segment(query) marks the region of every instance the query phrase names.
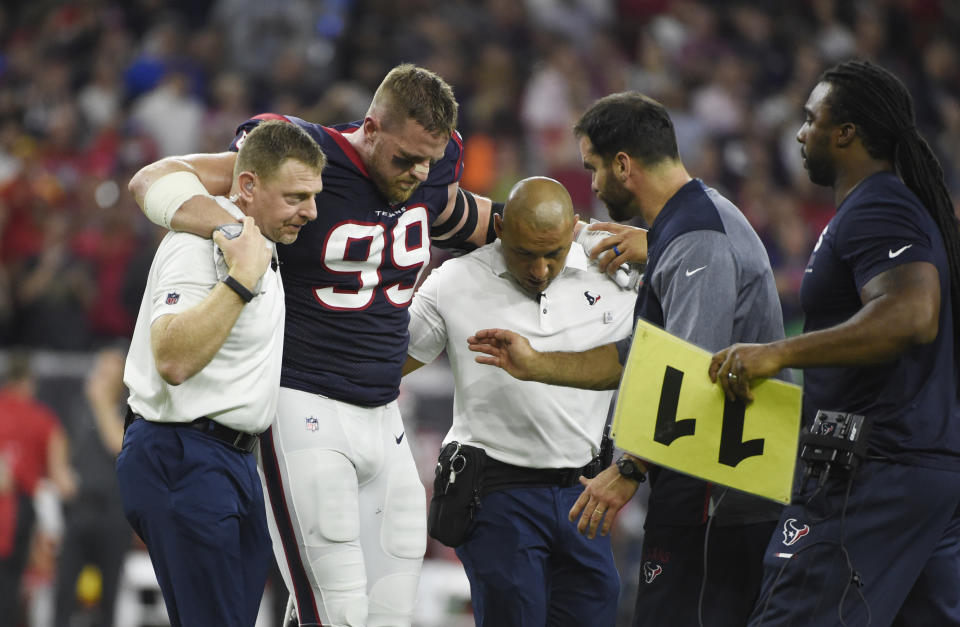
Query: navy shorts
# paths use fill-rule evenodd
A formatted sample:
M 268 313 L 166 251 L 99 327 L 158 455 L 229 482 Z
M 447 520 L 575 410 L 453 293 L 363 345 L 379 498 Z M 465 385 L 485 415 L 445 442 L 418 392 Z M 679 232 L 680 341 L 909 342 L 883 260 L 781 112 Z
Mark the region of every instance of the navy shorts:
M 523 627 L 534 625 L 557 627 L 611 627 L 615 624 L 620 582 L 613 558 L 609 536 L 588 539 L 577 531 L 576 524 L 568 520 L 568 512 L 584 489 L 581 485 L 571 487 L 543 487 L 515 488 L 493 492 L 483 497 L 476 527 L 467 541 L 456 550 L 470 582 L 473 607 L 476 625 L 491 627 Z
M 832 477 L 819 492 L 811 480 L 795 492 L 794 503 L 786 508 L 766 550 L 764 579 L 760 597 L 749 624 L 753 627 L 786 626 L 821 627 L 847 625 L 947 626 L 960 624 L 960 472 L 872 461 L 864 463 L 851 482 L 845 477 Z

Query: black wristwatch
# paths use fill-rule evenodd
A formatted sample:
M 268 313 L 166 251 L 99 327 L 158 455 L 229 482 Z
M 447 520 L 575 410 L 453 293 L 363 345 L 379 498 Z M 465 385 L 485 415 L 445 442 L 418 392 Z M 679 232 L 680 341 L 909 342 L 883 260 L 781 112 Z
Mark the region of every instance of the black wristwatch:
M 645 474 L 634 460 L 623 455 L 616 461 L 616 465 L 621 475 L 622 476 L 640 483 L 644 482 L 646 478 Z

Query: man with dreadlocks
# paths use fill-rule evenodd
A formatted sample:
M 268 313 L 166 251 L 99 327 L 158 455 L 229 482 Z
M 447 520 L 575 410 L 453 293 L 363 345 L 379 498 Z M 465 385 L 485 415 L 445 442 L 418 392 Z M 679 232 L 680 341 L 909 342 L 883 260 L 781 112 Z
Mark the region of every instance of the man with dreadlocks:
M 787 367 L 804 368 L 804 424 L 809 426 L 817 410 L 863 415 L 870 424 L 865 457 L 852 471 L 833 463 L 829 473 L 811 463 L 821 480 L 798 479 L 792 505 L 786 508 L 766 551 L 763 589 L 749 625 L 761 625 L 960 625 L 960 404 L 957 390 L 960 295 L 960 233 L 939 163 L 915 127 L 913 101 L 902 83 L 886 70 L 867 62 L 847 61 L 825 72 L 807 100 L 804 123 L 797 136 L 811 181 L 833 188 L 838 209 L 813 249 L 799 294 L 806 316 L 803 335 L 764 345 L 734 345 L 714 355 L 709 373 L 731 398 L 751 399 L 750 383 Z

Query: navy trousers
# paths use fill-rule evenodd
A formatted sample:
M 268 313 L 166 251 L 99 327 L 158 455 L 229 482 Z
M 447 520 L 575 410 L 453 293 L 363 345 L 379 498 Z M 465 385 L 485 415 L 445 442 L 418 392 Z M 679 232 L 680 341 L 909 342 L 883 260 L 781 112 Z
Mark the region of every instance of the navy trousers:
M 784 512 L 766 550 L 764 579 L 758 603 L 750 620 L 751 627 L 768 626 L 824 627 L 836 625 L 918 627 L 960 625 L 960 473 L 898 464 L 872 461 L 864 463 L 854 477 L 847 496 L 848 479 L 832 478 L 818 491 L 815 485 L 801 486 Z
M 263 494 L 254 455 L 242 453 L 205 434 L 186 426 L 171 426 L 137 420 L 128 427 L 117 463 L 119 486 L 127 519 L 147 546 L 163 595 L 172 625 L 185 627 L 218 625 L 251 626 L 255 624 L 272 554 L 267 527 Z
M 568 488 L 552 487 L 515 488 L 491 493 L 483 498 L 475 529 L 468 540 L 456 550 L 470 582 L 475 625 L 489 627 L 574 626 L 609 627 L 615 625 L 620 582 L 613 559 L 609 536 L 590 540 L 578 533 L 575 523 L 569 522 L 567 514 L 584 488 L 580 485 Z
M 711 524 L 708 532 L 706 523 L 694 526 L 666 525 L 648 525 L 644 534 L 641 570 L 633 621 L 634 627 L 655 627 L 665 625 L 696 626 L 701 624 L 705 627 L 744 627 L 759 592 L 763 571 L 763 556 L 776 520 L 758 523 L 723 526 Z

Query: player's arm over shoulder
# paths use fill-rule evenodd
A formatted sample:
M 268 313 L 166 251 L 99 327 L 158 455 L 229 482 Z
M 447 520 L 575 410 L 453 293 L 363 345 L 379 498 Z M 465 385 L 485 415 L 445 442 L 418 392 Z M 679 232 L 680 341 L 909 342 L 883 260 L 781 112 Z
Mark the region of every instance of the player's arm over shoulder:
M 468 252 L 495 240 L 493 217 L 494 213 L 502 213 L 502 203 L 494 203 L 490 199 L 462 189 L 459 184 L 463 169 L 462 144 L 459 133 L 455 132 L 451 140 L 444 158 L 435 169 L 439 185 L 447 183 L 447 197 L 445 207 L 436 218 L 431 226 L 431 237 L 435 245 L 456 253 Z
M 488 198 L 474 194 L 459 187 L 459 183 L 452 183 L 448 188 L 447 205 L 431 226 L 431 237 L 435 245 L 459 253 L 469 252 L 494 240 L 495 236 L 492 223 L 496 205 Z
M 151 221 L 168 229 L 188 232 L 208 238 L 217 225 L 237 221 L 215 202 L 213 195 L 228 195 L 231 186 L 236 153 L 228 152 L 212 154 L 196 154 L 165 158 L 144 167 L 135 174 L 128 186 L 137 203 Z
M 247 120 L 238 127 L 229 150 L 219 153 L 204 153 L 167 157 L 144 167 L 134 175 L 128 186 L 136 201 L 149 219 L 156 224 L 172 230 L 182 231 L 209 238 L 218 225 L 236 221 L 209 196 L 226 196 L 231 190 L 234 166 L 239 149 L 249 132 L 260 123 L 267 120 L 281 120 L 297 124 L 303 127 L 308 126 L 302 120 L 271 113 L 263 113 Z

